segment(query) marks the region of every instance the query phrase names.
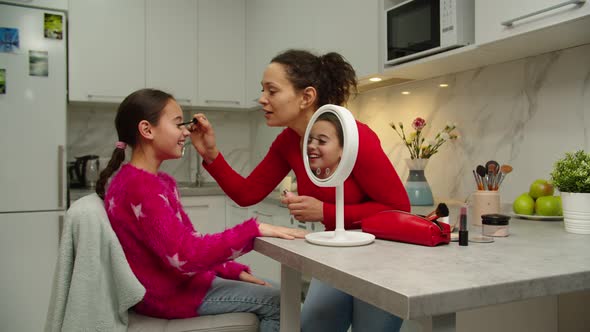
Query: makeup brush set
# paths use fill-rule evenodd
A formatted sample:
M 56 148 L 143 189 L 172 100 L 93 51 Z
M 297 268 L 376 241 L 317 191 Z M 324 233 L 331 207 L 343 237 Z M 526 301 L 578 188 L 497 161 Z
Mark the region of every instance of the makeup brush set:
M 475 170 L 472 170 L 476 183 L 478 190 L 498 191 L 500 186 L 507 175 L 513 170 L 512 166 L 507 164 L 499 165 L 495 160 L 490 160 L 484 165 L 478 165 Z

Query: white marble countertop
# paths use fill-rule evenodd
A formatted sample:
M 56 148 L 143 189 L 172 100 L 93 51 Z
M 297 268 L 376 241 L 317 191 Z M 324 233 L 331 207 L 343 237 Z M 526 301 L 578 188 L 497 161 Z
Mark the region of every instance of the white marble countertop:
M 302 240 L 291 241 L 272 238 L 258 238 L 255 242 L 255 250 L 303 274 L 311 275 L 361 299 L 406 319 L 441 315 L 474 308 L 543 296 L 590 289 L 590 236 L 565 233 L 563 222 L 533 221 L 512 218 L 510 222 L 510 237 L 496 238 L 494 243 L 471 243 L 463 248 L 455 242 L 437 247 L 427 247 L 381 240 L 367 246 L 343 248 L 317 246 Z

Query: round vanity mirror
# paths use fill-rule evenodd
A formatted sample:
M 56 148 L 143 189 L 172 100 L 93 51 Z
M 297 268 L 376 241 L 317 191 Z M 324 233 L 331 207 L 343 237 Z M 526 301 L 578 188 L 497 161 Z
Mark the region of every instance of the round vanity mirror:
M 303 159 L 307 175 L 314 184 L 321 187 L 336 187 L 336 227 L 334 231 L 311 233 L 306 235 L 306 240 L 314 244 L 330 246 L 356 246 L 369 244 L 376 238 L 371 234 L 355 231 L 345 231 L 344 226 L 344 183 L 352 171 L 356 161 L 358 150 L 358 131 L 355 120 L 351 113 L 344 107 L 329 104 L 321 107 L 314 113 L 306 129 L 303 142 Z

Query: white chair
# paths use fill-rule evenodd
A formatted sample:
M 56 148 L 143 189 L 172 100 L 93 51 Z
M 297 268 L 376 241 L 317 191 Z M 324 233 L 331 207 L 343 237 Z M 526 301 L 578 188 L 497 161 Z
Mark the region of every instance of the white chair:
M 133 312 L 131 308 L 143 298 L 145 289 L 133 274 L 115 234 L 110 225 L 104 206 L 104 202 L 94 193 L 76 201 L 66 213 L 64 226 L 62 232 L 59 255 L 54 278 L 52 295 L 49 307 L 45 331 L 123 331 L 146 332 L 237 331 L 258 331 L 259 322 L 255 314 L 249 313 L 232 313 L 183 319 L 167 320 L 144 316 Z

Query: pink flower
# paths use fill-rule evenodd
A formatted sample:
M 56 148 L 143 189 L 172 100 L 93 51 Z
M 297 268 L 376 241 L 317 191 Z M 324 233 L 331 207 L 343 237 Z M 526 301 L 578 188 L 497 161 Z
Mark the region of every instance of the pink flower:
M 417 117 L 417 118 L 413 120 L 412 125 L 413 128 L 418 131 L 425 127 L 426 123 L 426 120 L 420 117 Z

